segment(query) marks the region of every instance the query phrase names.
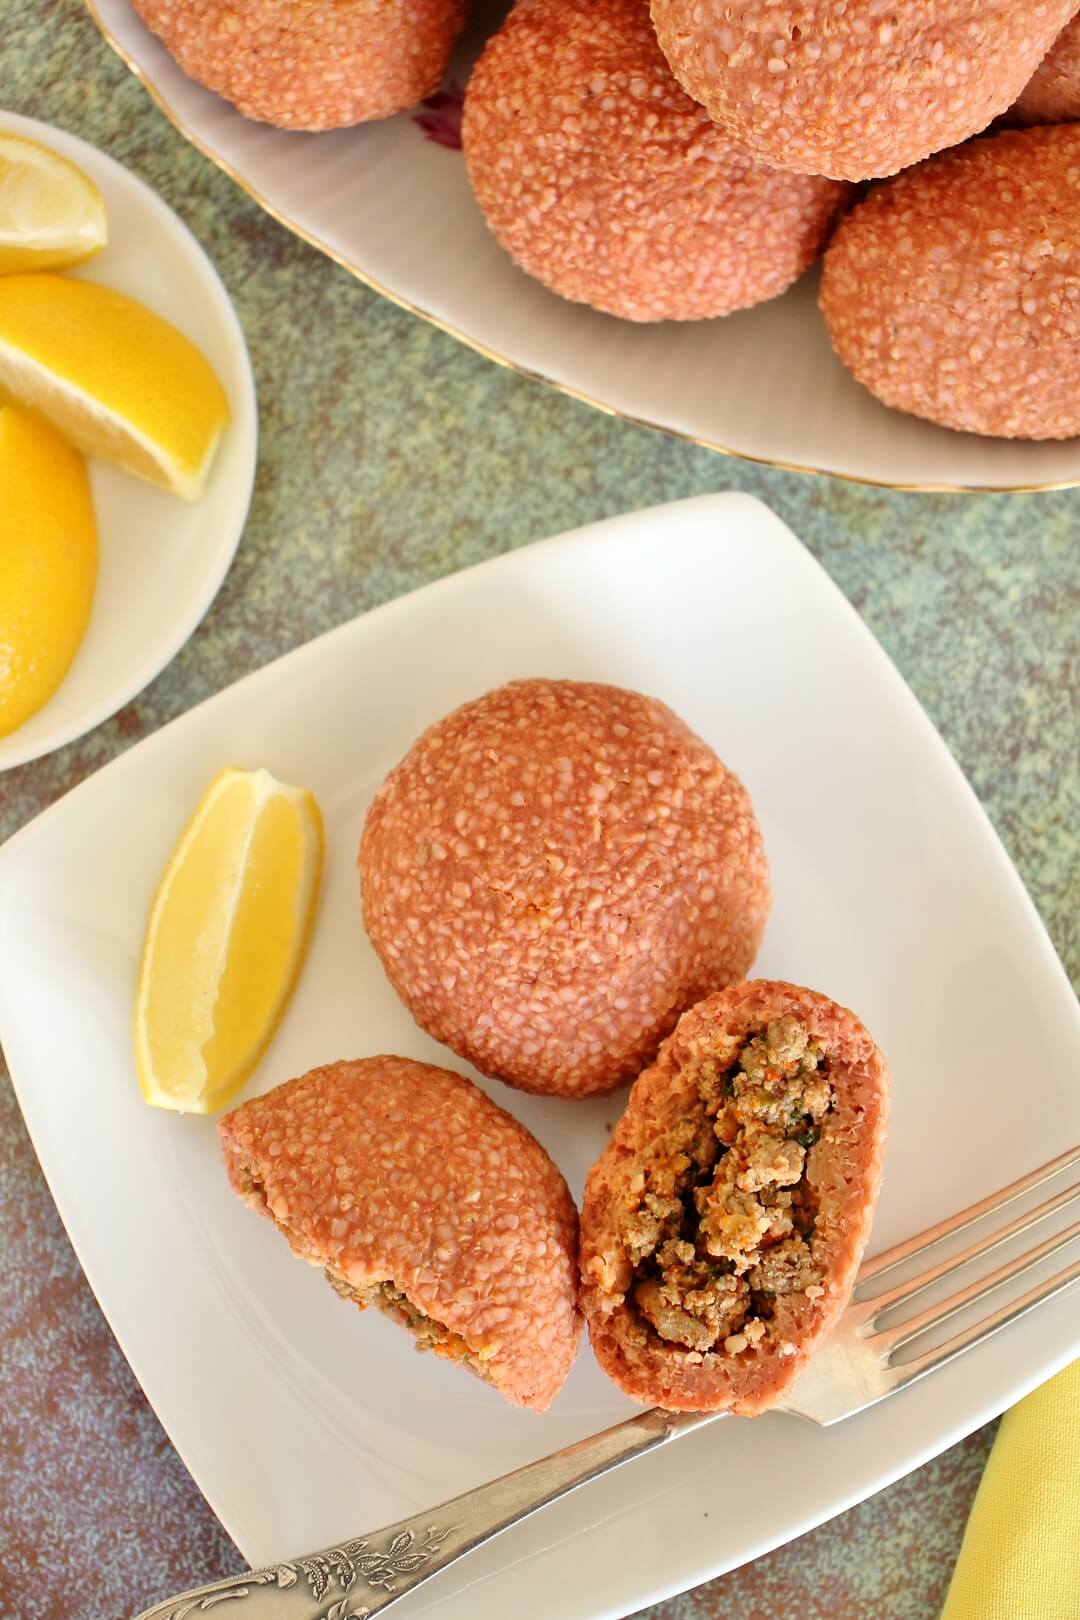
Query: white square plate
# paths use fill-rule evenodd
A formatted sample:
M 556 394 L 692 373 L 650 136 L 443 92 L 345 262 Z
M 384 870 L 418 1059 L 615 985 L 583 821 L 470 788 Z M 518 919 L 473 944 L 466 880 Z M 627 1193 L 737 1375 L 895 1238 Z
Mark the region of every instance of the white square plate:
M 253 1564 L 276 1560 L 380 1527 L 617 1420 L 631 1410 L 583 1351 L 566 1387 L 545 1418 L 507 1407 L 492 1390 L 431 1357 L 417 1357 L 393 1323 L 351 1311 L 228 1191 L 212 1122 L 147 1110 L 136 1089 L 129 1028 L 138 952 L 154 884 L 197 797 L 221 764 L 260 765 L 314 788 L 326 816 L 329 861 L 312 951 L 293 1005 L 251 1088 L 257 1092 L 323 1061 L 389 1050 L 446 1060 L 397 1003 L 362 932 L 354 859 L 365 806 L 379 781 L 425 724 L 508 677 L 536 674 L 600 679 L 638 688 L 668 701 L 745 779 L 761 816 L 778 898 L 756 970 L 805 982 L 854 1007 L 875 1034 L 894 1071 L 894 1119 L 874 1244 L 886 1246 L 1046 1160 L 1080 1137 L 1075 1001 L 1032 906 L 964 779 L 891 664 L 826 575 L 776 518 L 748 496 L 710 496 L 612 521 L 483 564 L 379 609 L 288 655 L 168 726 L 83 784 L 0 850 L 0 1030 L 26 1118 L 64 1220 L 103 1308 L 149 1398 L 212 1505 Z M 410 1614 L 447 1617 L 475 1620 L 588 1620 L 623 1614 L 757 1555 L 861 1499 L 979 1425 L 1078 1353 L 1076 1298 L 1064 1297 L 894 1400 L 829 1431 L 777 1414 L 698 1433 L 558 1504 L 437 1579 L 413 1599 Z M 554 1153 L 576 1192 L 622 1103 L 618 1095 L 581 1104 L 534 1098 L 485 1083 Z

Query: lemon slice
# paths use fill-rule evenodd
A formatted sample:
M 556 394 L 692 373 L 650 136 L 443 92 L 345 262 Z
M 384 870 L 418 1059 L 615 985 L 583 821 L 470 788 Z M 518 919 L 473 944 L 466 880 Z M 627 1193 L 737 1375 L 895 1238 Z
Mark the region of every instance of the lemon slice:
M 97 533 L 84 459 L 44 422 L 10 406 L 0 408 L 0 737 L 7 735 L 46 703 L 65 677 L 89 621 L 97 570 Z
M 75 164 L 44 145 L 11 132 L 0 130 L 0 273 L 46 269 L 77 264 L 98 252 L 107 244 L 108 230 L 105 205 L 96 185 Z
M 267 1045 L 289 999 L 305 955 L 313 918 L 323 854 L 323 820 L 310 791 L 281 783 L 268 772 L 226 768 L 213 779 L 172 856 L 152 905 L 141 961 L 134 1024 L 135 1054 L 140 1085 L 146 1102 L 181 1112 L 207 1114 L 221 1107 L 249 1077 Z
M 187 499 L 198 499 L 229 414 L 225 394 L 208 362 L 195 345 L 163 319 L 123 293 L 92 283 L 50 274 L 0 276 L 0 386 L 18 403 L 34 408 L 81 450 L 107 458 Z

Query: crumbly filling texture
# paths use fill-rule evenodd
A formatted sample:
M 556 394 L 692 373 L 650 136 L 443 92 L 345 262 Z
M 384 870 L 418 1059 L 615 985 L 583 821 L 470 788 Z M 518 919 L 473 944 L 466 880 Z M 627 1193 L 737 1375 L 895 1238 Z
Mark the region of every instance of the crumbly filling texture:
M 641 1166 L 639 1202 L 623 1221 L 621 1237 L 635 1273 L 628 1295 L 646 1328 L 665 1342 L 692 1352 L 736 1355 L 764 1338 L 779 1296 L 821 1293 L 821 1269 L 814 1257 L 815 1194 L 806 1177 L 806 1159 L 834 1102 L 826 1059 L 803 1025 L 792 1016 L 773 1020 L 724 1065 L 706 1056 L 695 1073 L 697 1096 L 693 1110 L 655 1143 Z
M 413 1336 L 417 1351 L 432 1350 L 436 1355 L 462 1363 L 482 1377 L 488 1377 L 483 1356 L 473 1352 L 463 1337 L 425 1314 L 399 1289 L 389 1280 L 359 1288 L 355 1287 L 331 1269 L 326 1267 L 324 1274 L 333 1289 L 342 1297 L 354 1302 L 362 1309 L 374 1306 L 408 1329 Z
M 236 1167 L 235 1173 L 237 1192 L 251 1204 L 264 1208 L 266 1203 L 264 1189 L 261 1179 L 250 1165 L 242 1163 Z

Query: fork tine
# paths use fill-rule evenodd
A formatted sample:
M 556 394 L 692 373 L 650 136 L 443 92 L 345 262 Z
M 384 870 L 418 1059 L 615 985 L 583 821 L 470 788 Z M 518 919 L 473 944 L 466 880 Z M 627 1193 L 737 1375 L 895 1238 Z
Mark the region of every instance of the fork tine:
M 887 1365 L 885 1375 L 889 1382 L 889 1393 L 895 1392 L 948 1362 L 971 1346 L 990 1336 L 1064 1290 L 1080 1279 L 1080 1259 L 1050 1278 L 939 1346 L 896 1367 Z
M 927 1329 L 945 1322 L 958 1312 L 1013 1279 L 1022 1275 L 1043 1260 L 1080 1236 L 1080 1221 L 1062 1230 L 1020 1256 L 996 1268 L 937 1304 L 929 1307 L 895 1327 L 870 1334 L 873 1345 L 888 1349 L 890 1356 Z
M 1058 1173 L 1080 1162 L 1079 1144 L 1029 1174 L 910 1239 L 895 1246 L 863 1264 L 856 1284 L 860 1286 L 880 1276 L 911 1257 L 928 1249 L 994 1211 L 1002 1209 L 1015 1199 L 1033 1190 Z
M 913 1299 L 940 1279 L 975 1259 L 987 1254 L 1080 1198 L 1080 1182 L 1045 1201 L 1034 1209 L 981 1237 L 957 1254 L 949 1257 L 926 1271 L 875 1296 L 864 1309 L 868 1316 L 877 1317 L 893 1305 Z

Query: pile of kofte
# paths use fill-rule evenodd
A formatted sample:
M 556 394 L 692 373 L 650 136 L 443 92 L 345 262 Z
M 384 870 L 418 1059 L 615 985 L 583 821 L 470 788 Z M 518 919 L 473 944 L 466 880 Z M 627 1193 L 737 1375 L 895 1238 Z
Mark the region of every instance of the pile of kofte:
M 887 1069 L 871 1037 L 851 1012 L 813 990 L 748 977 L 772 900 L 763 840 L 746 787 L 664 703 L 610 685 L 540 679 L 512 681 L 431 725 L 384 781 L 367 812 L 359 853 L 363 921 L 392 987 L 421 1027 L 490 1078 L 573 1102 L 633 1081 L 622 1117 L 587 1179 L 580 1220 L 562 1175 L 532 1134 L 461 1074 L 391 1055 L 323 1066 L 235 1109 L 219 1125 L 231 1183 L 347 1301 L 387 1312 L 425 1349 L 462 1364 L 513 1403 L 542 1411 L 557 1394 L 573 1363 L 583 1316 L 600 1366 L 632 1399 L 673 1409 L 761 1411 L 779 1398 L 845 1306 L 865 1244 L 880 1179 L 887 1110 Z
M 472 194 L 491 233 L 521 270 L 563 298 L 633 322 L 710 320 L 777 298 L 819 258 L 825 263 L 820 306 L 834 351 L 859 382 L 886 405 L 952 429 L 999 437 L 1056 441 L 1080 434 L 1080 236 L 1080 11 L 1071 0 L 743 0 L 517 0 L 490 35 L 466 82 L 461 138 Z M 442 82 L 470 8 L 460 0 L 133 0 L 184 70 L 252 116 L 290 129 L 323 130 L 388 117 L 427 97 Z

